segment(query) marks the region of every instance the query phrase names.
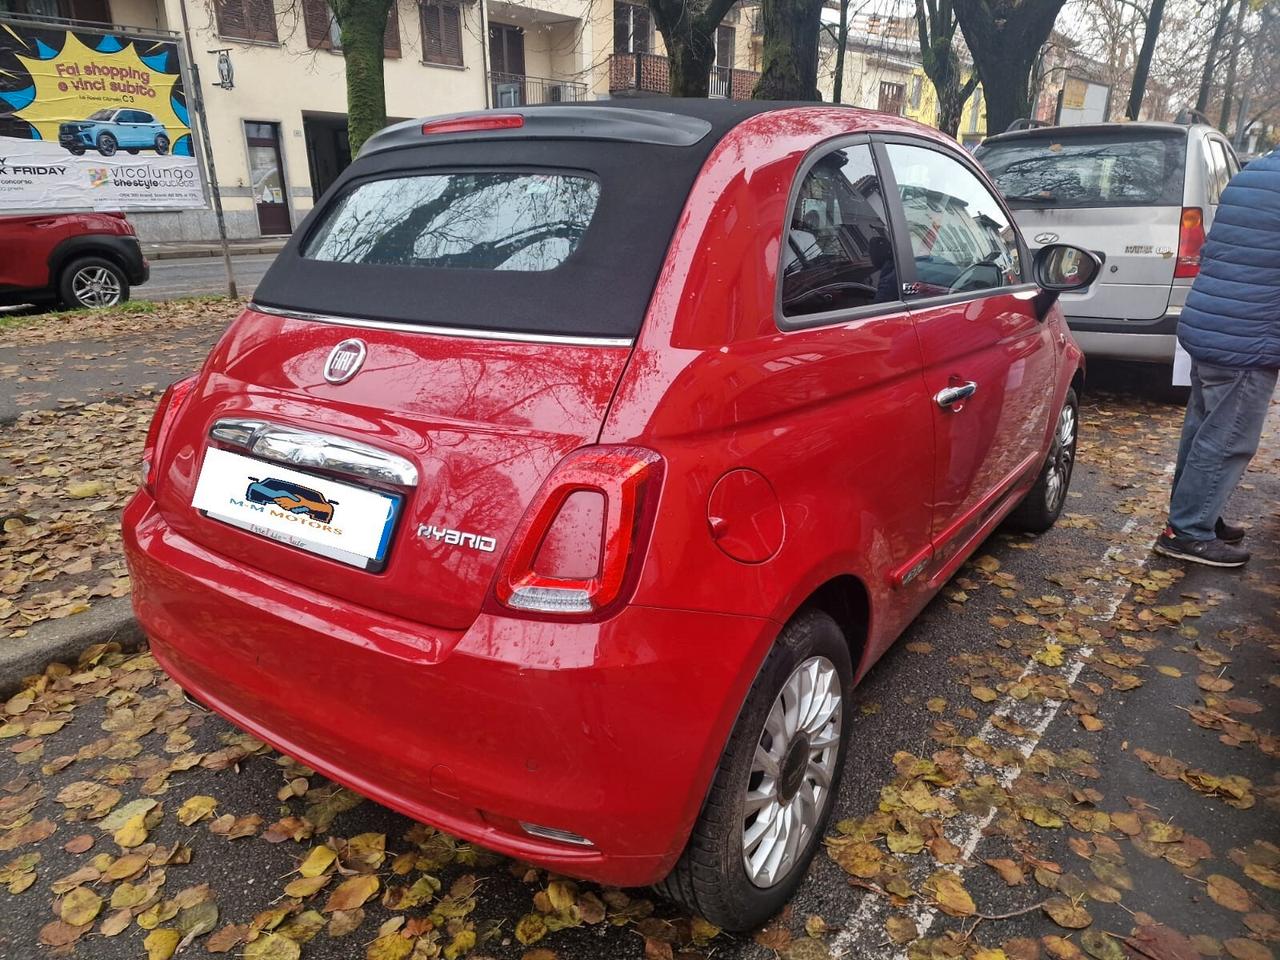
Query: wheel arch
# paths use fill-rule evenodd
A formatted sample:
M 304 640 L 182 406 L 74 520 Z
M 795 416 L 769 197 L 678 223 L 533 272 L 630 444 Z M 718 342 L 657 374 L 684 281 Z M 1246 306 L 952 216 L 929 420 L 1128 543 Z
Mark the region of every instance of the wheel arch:
M 48 259 L 50 282 L 55 286 L 59 283 L 63 269 L 76 258 L 93 256 L 108 260 L 120 269 L 127 278 L 132 278 L 133 271 L 126 247 L 126 242 L 123 238 L 111 235 L 83 235 L 69 238 L 57 245 L 51 253 Z
M 848 644 L 855 678 L 861 678 L 863 661 L 867 651 L 871 625 L 871 601 L 870 594 L 862 580 L 856 575 L 847 573 L 835 576 L 823 583 L 808 595 L 791 614 L 788 620 L 801 610 L 808 608 L 818 609 L 832 617 L 840 628 Z

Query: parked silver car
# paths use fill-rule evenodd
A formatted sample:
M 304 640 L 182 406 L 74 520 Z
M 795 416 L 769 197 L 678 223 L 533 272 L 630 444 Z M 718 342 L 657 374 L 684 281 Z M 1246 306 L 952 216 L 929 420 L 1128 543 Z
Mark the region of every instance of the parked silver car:
M 1199 267 L 1200 249 L 1215 214 L 1221 191 L 1241 167 L 1228 141 L 1214 128 L 1204 124 L 1143 122 L 1041 127 L 1014 131 L 988 138 L 975 153 L 1000 186 L 1032 251 L 1051 243 L 1077 244 L 1095 252 L 1105 261 L 1100 279 L 1087 289 L 1060 297 L 1070 328 L 1088 356 L 1161 363 L 1172 363 L 1178 317 Z

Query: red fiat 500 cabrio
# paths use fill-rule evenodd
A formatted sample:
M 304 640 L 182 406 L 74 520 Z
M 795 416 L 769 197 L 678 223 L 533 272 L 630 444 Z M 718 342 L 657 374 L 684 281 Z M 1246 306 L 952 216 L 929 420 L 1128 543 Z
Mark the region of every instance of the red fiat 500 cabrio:
M 654 884 L 722 926 L 744 928 L 772 915 L 797 885 L 824 829 L 853 720 L 850 689 L 971 552 L 1003 519 L 1040 532 L 1056 520 L 1072 473 L 1081 357 L 1055 304 L 1056 292 L 1089 284 L 1100 264 L 1078 248 L 1046 246 L 1032 263 L 1012 218 L 978 165 L 942 134 L 894 116 L 818 105 L 647 100 L 638 105 L 551 106 L 399 124 L 377 135 L 308 218 L 196 377 L 174 384 L 161 403 L 146 446 L 146 482 L 124 514 L 135 607 L 159 661 L 182 686 L 233 722 L 352 789 L 459 836 L 568 874 L 620 885 Z M 342 505 L 327 521 L 244 495 L 252 477 L 268 476 Z

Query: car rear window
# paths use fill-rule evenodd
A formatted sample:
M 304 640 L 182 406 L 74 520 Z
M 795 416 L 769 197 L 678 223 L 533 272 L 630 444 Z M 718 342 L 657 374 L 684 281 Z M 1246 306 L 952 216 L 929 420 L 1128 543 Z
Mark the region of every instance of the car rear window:
M 1130 134 L 1069 135 L 1024 137 L 982 145 L 976 154 L 1013 207 L 1079 207 L 1178 206 L 1182 204 L 1186 135 L 1154 136 L 1137 132 Z
M 709 135 L 692 147 L 629 141 L 521 138 L 421 143 L 360 156 L 320 202 L 271 266 L 253 294 L 257 306 L 288 312 L 487 333 L 632 339 L 639 330 L 689 190 L 713 143 Z
M 358 183 L 334 203 L 303 249 L 303 256 L 322 261 L 452 269 L 534 271 L 553 270 L 575 252 L 595 213 L 601 188 L 597 180 L 586 176 L 556 173 L 495 171 L 443 173 L 392 177 Z

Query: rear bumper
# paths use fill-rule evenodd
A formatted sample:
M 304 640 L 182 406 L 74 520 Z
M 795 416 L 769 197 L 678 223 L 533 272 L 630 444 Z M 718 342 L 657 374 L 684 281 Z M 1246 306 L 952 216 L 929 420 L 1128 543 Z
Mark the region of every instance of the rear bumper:
M 1139 320 L 1084 318 L 1067 317 L 1067 323 L 1080 347 L 1087 357 L 1162 363 L 1172 363 L 1176 341 L 1176 333 L 1180 312 L 1180 308 L 1154 320 L 1147 321 Z
M 123 526 L 137 618 L 151 639 L 154 655 L 177 682 L 230 721 L 335 780 L 398 811 L 475 843 L 567 874 L 623 886 L 648 884 L 664 877 L 679 857 L 747 688 L 777 627 L 766 620 L 632 606 L 602 625 L 545 624 L 482 614 L 465 633 L 439 631 L 340 602 L 251 568 L 236 566 L 173 532 L 144 491 L 125 510 Z M 594 845 L 573 846 L 526 835 L 519 821 L 578 833 Z

